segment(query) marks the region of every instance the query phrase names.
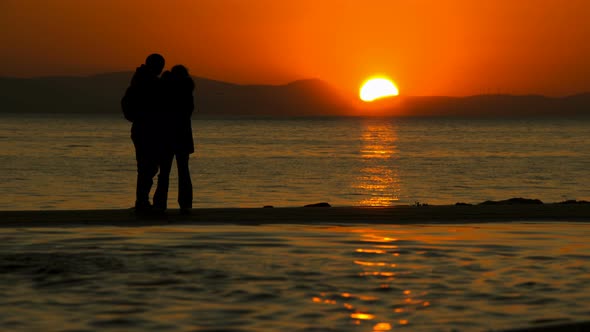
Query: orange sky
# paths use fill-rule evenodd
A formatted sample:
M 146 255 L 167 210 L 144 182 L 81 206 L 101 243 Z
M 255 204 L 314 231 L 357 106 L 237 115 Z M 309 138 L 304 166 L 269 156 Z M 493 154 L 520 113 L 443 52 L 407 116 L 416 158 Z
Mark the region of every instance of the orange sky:
M 320 78 L 346 91 L 356 92 L 360 83 L 371 74 L 385 74 L 395 80 L 403 95 L 462 95 L 494 93 L 565 95 L 590 90 L 590 0 L 236 0 L 51 0 L 0 0 L 0 76 L 78 75 L 110 71 L 133 70 L 150 52 L 157 51 L 167 57 L 168 64 L 185 63 L 194 75 L 240 83 L 265 83 L 280 84 L 303 78 Z

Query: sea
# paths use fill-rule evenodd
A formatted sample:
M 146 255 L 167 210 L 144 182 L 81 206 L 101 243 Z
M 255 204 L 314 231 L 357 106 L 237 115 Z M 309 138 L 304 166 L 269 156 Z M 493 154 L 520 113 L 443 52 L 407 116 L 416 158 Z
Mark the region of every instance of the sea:
M 323 202 L 336 206 L 390 206 L 402 204 L 454 204 L 458 202 L 472 203 L 516 197 L 535 198 L 547 202 L 570 200 L 590 200 L 590 119 L 543 118 L 539 119 L 373 118 L 242 118 L 208 119 L 197 116 L 192 121 L 197 152 L 191 156 L 190 165 L 194 191 L 194 207 L 294 207 Z M 0 210 L 107 209 L 129 208 L 134 204 L 136 169 L 133 145 L 130 139 L 130 124 L 119 114 L 97 115 L 54 114 L 0 114 Z M 172 170 L 169 207 L 177 207 L 176 172 Z
M 586 331 L 590 324 L 590 223 L 498 223 L 476 225 L 337 225 L 185 226 L 124 227 L 0 228 L 0 329 L 4 331 L 112 331 L 287 332 L 478 331 L 498 331 L 559 325 L 563 328 L 543 331 Z M 587 329 L 564 328 L 569 324 L 579 324 Z
M 232 332 L 286 331 L 302 332 L 457 331 L 492 331 L 574 324 L 590 325 L 590 223 L 560 221 L 413 225 L 321 224 L 321 220 L 309 220 L 309 225 L 229 225 L 89 226 L 0 228 L 0 329 L 8 331 L 173 331 Z M 536 198 L 548 203 L 569 200 L 590 200 L 590 119 L 501 119 L 355 118 L 207 119 L 196 116 L 193 122 L 196 151 L 190 162 L 196 208 L 215 207 L 294 207 L 326 201 L 335 206 L 379 206 L 469 203 L 518 197 Z M 136 171 L 133 147 L 129 137 L 130 124 L 119 115 L 1 114 L 0 123 L 0 210 L 123 209 L 133 206 Z M 176 175 L 173 171 L 169 207 L 176 207 Z

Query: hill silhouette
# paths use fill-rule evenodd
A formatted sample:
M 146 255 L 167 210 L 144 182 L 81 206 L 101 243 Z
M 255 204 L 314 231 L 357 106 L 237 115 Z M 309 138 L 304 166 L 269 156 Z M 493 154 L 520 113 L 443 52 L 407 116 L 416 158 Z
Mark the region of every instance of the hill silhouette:
M 451 116 L 508 117 L 516 116 L 520 117 L 543 116 L 590 116 L 590 93 L 585 93 L 564 97 L 549 97 L 538 95 L 479 95 L 464 97 L 407 97 L 400 102 L 401 111 L 405 115 L 428 116 L 436 116 L 440 115 Z
M 486 116 L 590 116 L 590 93 L 556 98 L 537 95 L 480 95 L 465 97 L 446 97 L 442 96 L 422 97 L 395 97 L 367 104 L 355 100 L 356 96 L 348 98 L 339 91 L 325 82 L 315 79 L 295 81 L 284 85 L 241 85 L 197 77 L 194 77 L 196 88 L 196 114 L 208 116 L 323 116 L 346 115 L 441 116 Z M 120 114 L 120 100 L 132 76 L 132 72 L 119 72 L 80 77 L 0 78 L 0 112 L 7 113 L 91 113 Z
M 18 78 L 0 78 L 0 102 L 3 112 L 20 113 L 109 113 L 120 112 L 120 100 L 130 80 L 131 73 L 109 73 L 83 77 L 66 76 L 62 77 Z
M 255 115 L 276 116 L 285 115 L 291 116 L 332 115 L 341 115 L 349 106 L 335 89 L 321 80 L 302 80 L 283 85 L 241 85 L 212 80 L 194 76 L 196 87 L 195 103 L 198 114 L 203 114 L 224 116 L 233 115 L 250 116 Z M 5 78 L 0 78 L 0 102 L 2 112 L 22 113 L 120 113 L 120 101 L 133 73 L 129 72 L 122 72 L 80 77 Z
M 342 115 L 347 113 L 350 107 L 343 96 L 335 89 L 323 81 L 315 79 L 297 81 L 284 85 L 240 85 L 199 78 L 195 78 L 197 89 L 195 100 L 197 111 L 210 115 L 236 115 L 249 116 L 253 115 L 272 116 L 303 116 L 326 115 Z

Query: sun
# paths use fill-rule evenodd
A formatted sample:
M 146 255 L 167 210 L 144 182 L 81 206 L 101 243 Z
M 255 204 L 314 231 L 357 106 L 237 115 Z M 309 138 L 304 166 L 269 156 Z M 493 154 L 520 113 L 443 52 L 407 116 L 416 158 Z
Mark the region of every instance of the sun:
M 396 96 L 399 94 L 399 90 L 392 81 L 386 78 L 380 77 L 378 78 L 373 78 L 368 80 L 361 86 L 360 91 L 360 99 L 366 102 L 371 102 L 378 99 L 386 97 Z

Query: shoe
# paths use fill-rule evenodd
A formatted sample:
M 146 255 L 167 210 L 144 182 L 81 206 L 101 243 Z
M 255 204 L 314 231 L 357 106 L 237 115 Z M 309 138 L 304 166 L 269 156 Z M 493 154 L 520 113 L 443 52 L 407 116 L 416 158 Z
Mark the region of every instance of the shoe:
M 153 205 L 152 210 L 157 213 L 162 213 L 166 211 L 167 209 L 167 207 L 159 205 Z
M 181 208 L 180 210 L 180 214 L 183 215 L 191 215 L 191 209 L 189 208 Z
M 151 215 L 155 217 L 162 217 L 167 216 L 167 214 L 166 209 L 155 208 L 151 210 Z
M 152 205 L 148 202 L 143 203 L 137 202 L 136 203 L 134 208 L 134 212 L 137 214 L 149 214 L 153 209 Z

